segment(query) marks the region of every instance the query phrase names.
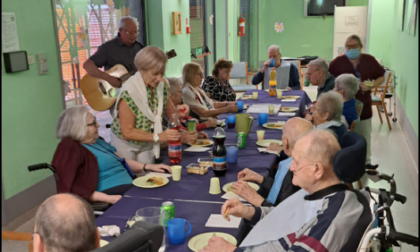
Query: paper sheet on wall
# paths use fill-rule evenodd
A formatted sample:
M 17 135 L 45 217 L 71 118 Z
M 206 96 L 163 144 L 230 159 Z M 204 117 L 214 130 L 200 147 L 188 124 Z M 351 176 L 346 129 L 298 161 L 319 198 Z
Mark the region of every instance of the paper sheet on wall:
M 2 12 L 2 40 L 3 52 L 19 51 L 19 43 L 17 31 L 16 20 L 15 13 L 7 12 Z

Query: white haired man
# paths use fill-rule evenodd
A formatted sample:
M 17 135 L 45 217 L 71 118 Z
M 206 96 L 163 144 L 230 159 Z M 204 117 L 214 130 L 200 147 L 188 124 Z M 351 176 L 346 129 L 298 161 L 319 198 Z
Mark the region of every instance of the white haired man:
M 293 183 L 303 188 L 275 208 L 245 206 L 237 199 L 232 199 L 225 202 L 221 209 L 222 215 L 229 220 L 228 214 L 243 218 L 256 225 L 242 243 L 241 247 L 237 248 L 220 237 L 211 237 L 207 246 L 199 252 L 214 252 L 218 251 L 234 252 L 308 251 L 356 251 L 364 232 L 373 218 L 366 197 L 359 192 L 350 190 L 342 183 L 333 171 L 333 160 L 340 147 L 336 139 L 330 132 L 323 130 L 312 130 L 299 138 L 292 153 L 292 161 L 290 169 L 293 173 Z
M 58 194 L 50 197 L 44 201 L 38 209 L 35 218 L 35 223 L 33 239 L 33 252 L 61 251 L 72 252 L 83 251 L 91 251 L 99 247 L 100 236 L 94 222 L 94 214 L 90 205 L 84 200 L 76 195 L 68 194 Z
M 356 106 L 356 101 L 355 96 L 359 89 L 360 80 L 351 74 L 342 74 L 335 79 L 335 85 L 333 90 L 337 92 L 342 95 L 344 103 L 343 102 L 342 118 L 342 122 L 349 128 L 354 120 L 358 118 Z M 344 116 L 344 121 L 343 119 Z
M 111 84 L 112 86 L 117 88 L 121 87 L 121 81 L 117 78 L 110 75 L 98 69 L 104 67 L 105 71 L 117 64 L 121 64 L 126 68 L 128 72 L 132 72 L 136 71 L 136 67 L 134 63 L 134 58 L 136 55 L 144 46 L 138 42 L 136 40 L 138 33 L 138 22 L 136 18 L 129 16 L 125 16 L 120 19 L 119 24 L 118 36 L 106 42 L 97 48 L 99 49 L 83 64 L 83 67 L 90 76 L 105 80 Z
M 328 91 L 333 90 L 335 78 L 328 72 L 328 65 L 324 59 L 316 59 L 309 62 L 306 74 L 305 75 L 306 79 L 314 86 L 318 86 L 317 93 L 317 100 L 319 96 L 319 95 Z
M 297 67 L 289 62 L 283 61 L 281 59 L 281 51 L 279 46 L 275 45 L 271 45 L 267 51 L 267 56 L 268 60 L 264 62 L 264 63 L 259 72 L 253 77 L 252 82 L 253 85 L 257 85 L 262 82 L 264 87 L 268 87 L 269 78 L 269 74 L 271 70 L 270 63 L 270 59 L 274 59 L 274 66 L 276 73 L 277 89 L 300 90 L 301 87 L 299 79 L 299 75 Z

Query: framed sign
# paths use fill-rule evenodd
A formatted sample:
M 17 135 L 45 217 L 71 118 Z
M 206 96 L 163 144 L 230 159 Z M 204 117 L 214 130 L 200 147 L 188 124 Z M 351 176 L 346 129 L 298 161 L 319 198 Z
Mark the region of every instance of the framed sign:
M 172 21 L 173 33 L 174 35 L 178 35 L 182 33 L 181 26 L 181 13 L 179 12 L 172 12 Z

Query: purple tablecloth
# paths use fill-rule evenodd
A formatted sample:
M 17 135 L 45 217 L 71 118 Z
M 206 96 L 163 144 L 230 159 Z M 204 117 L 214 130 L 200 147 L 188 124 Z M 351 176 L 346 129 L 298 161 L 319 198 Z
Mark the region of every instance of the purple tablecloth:
M 191 224 L 192 227 L 190 235 L 186 239 L 184 243 L 179 245 L 170 245 L 166 237 L 166 251 L 189 251 L 188 246 L 188 241 L 196 235 L 208 232 L 222 232 L 230 234 L 236 237 L 238 233 L 238 228 L 213 228 L 205 227 L 205 223 L 206 223 L 211 214 L 220 214 L 222 203 L 209 203 L 187 202 L 174 201 L 175 210 L 174 214 L 176 218 L 182 218 L 188 220 Z M 124 197 L 110 208 L 101 216 L 96 219 L 94 223 L 98 226 L 109 225 L 117 225 L 123 233 L 126 222 L 129 218 L 135 215 L 136 211 L 141 208 L 155 206 L 159 208 L 163 200 L 144 199 Z M 109 241 L 116 239 L 113 237 L 102 237 L 102 239 Z

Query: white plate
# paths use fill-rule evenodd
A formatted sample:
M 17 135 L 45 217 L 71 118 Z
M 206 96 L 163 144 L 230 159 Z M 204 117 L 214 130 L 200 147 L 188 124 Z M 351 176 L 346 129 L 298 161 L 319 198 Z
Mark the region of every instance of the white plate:
M 197 139 L 196 142 L 195 141 L 192 145 L 191 143 L 191 147 L 205 147 L 213 145 L 214 142 L 212 140 L 208 139 Z M 204 142 L 208 144 L 200 144 L 203 143 Z M 197 144 L 198 142 L 199 144 Z
M 197 235 L 190 239 L 188 243 L 188 247 L 193 251 L 196 252 L 201 249 L 205 247 L 208 243 L 209 239 L 214 236 L 221 237 L 227 241 L 229 243 L 230 243 L 235 246 L 237 245 L 237 240 L 231 235 L 226 233 L 214 232 L 208 232 L 210 233 L 205 233 Z
M 286 92 L 291 90 L 283 89 L 276 89 L 276 93 L 278 91 Z M 265 89 L 264 91 L 269 92 L 269 89 Z
M 294 112 L 300 109 L 296 107 L 280 107 L 278 111 L 281 112 Z
M 231 182 L 226 184 L 222 187 L 222 190 L 227 193 L 231 193 L 236 195 L 235 193 L 231 191 L 231 186 L 236 182 Z M 256 191 L 258 191 L 260 187 L 256 184 L 251 182 L 247 182 L 249 186 L 255 190 Z
M 263 147 L 268 147 L 272 142 L 277 143 L 280 145 L 282 145 L 282 141 L 278 140 L 270 139 L 264 139 L 266 140 L 261 140 L 256 142 L 257 145 Z
M 101 238 L 100 243 L 100 247 L 103 247 L 109 244 L 109 242 L 105 240 L 102 240 Z
M 284 122 L 283 124 L 281 123 L 266 123 L 262 125 L 264 127 L 269 129 L 273 129 L 282 130 L 282 129 L 284 125 Z M 281 127 L 278 127 L 279 126 Z
M 282 99 L 299 99 L 300 97 L 301 96 L 293 95 L 285 95 L 287 96 L 282 96 L 281 100 Z
M 141 188 L 156 188 L 164 186 L 169 183 L 169 179 L 168 178 L 155 175 L 145 175 L 147 176 L 142 176 L 137 178 L 132 182 L 133 184 L 134 185 Z M 155 185 L 157 184 L 151 185 L 146 182 L 150 177 L 161 177 L 163 180 L 163 184 L 161 185 Z

